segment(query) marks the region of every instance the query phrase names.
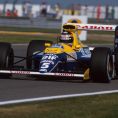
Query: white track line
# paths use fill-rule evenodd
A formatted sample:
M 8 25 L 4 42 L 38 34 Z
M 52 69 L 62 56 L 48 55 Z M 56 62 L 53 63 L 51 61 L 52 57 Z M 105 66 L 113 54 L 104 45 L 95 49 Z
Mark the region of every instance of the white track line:
M 24 103 L 32 102 L 41 101 L 54 100 L 59 99 L 72 98 L 77 97 L 88 96 L 101 95 L 105 94 L 118 93 L 118 90 L 112 90 L 110 91 L 105 91 L 95 92 L 89 93 L 75 94 L 64 95 L 52 96 L 45 97 L 33 98 L 25 99 L 13 100 L 0 102 L 0 106 L 7 105 L 15 104 Z

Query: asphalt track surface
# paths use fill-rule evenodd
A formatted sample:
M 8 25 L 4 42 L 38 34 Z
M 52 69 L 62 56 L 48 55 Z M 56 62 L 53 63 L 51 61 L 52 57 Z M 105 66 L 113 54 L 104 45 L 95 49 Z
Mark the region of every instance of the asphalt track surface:
M 35 98 L 44 97 L 61 95 L 76 94 L 86 93 L 103 91 L 118 90 L 118 80 L 112 80 L 111 83 L 107 84 L 103 83 L 92 83 L 91 81 L 86 83 L 84 83 L 80 81 L 64 80 L 66 81 L 60 80 L 53 81 L 47 80 L 48 81 L 39 80 L 35 80 L 35 78 L 31 78 L 27 76 L 14 75 L 12 79 L 4 78 L 0 79 L 0 102 L 12 100 L 23 99 Z M 18 55 L 22 56 L 26 55 L 26 53 L 27 45 L 13 45 L 14 51 L 15 49 L 15 54 Z M 24 64 L 24 61 L 23 63 L 20 64 Z

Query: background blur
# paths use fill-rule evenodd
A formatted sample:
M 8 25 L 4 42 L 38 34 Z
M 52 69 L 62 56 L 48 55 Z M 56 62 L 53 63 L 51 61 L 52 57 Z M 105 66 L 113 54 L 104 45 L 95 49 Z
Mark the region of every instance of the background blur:
M 118 22 L 118 1 L 116 0 L 98 0 L 100 1 L 92 0 L 58 0 L 60 1 L 54 0 L 0 0 L 0 26 L 11 26 L 30 27 L 50 28 L 60 28 L 61 24 L 61 21 L 63 14 L 74 15 L 83 15 L 88 16 L 89 22 L 90 23 L 100 23 L 113 24 L 117 24 Z

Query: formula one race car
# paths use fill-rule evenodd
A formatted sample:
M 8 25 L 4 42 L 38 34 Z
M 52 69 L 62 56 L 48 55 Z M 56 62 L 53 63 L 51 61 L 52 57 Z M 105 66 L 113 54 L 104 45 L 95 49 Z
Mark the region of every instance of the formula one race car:
M 118 76 L 118 28 L 117 26 L 95 25 L 90 24 L 88 25 L 75 24 L 71 23 L 66 23 L 68 24 L 63 25 L 63 31 L 59 37 L 57 43 L 52 43 L 51 41 L 41 40 L 33 40 L 29 43 L 27 51 L 27 55 L 26 57 L 14 56 L 14 52 L 11 46 L 11 44 L 1 42 L 0 45 L 0 76 L 4 75 L 7 76 L 11 76 L 11 74 L 15 74 L 34 75 L 38 77 L 38 78 L 51 76 L 52 77 L 61 77 L 74 79 L 91 80 L 94 82 L 110 82 L 110 80 Z M 80 30 L 100 30 L 115 31 L 114 49 L 111 49 L 107 47 L 96 47 L 91 49 L 91 48 L 85 45 L 78 40 L 78 35 L 77 31 Z M 26 59 L 26 69 L 18 68 L 16 68 L 16 63 L 18 63 L 24 60 Z M 17 62 L 14 62 L 14 57 L 21 58 L 21 60 Z

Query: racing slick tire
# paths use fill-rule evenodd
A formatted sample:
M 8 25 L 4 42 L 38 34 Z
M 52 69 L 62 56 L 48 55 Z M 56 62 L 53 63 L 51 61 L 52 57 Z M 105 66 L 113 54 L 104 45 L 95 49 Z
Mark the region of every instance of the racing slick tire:
M 116 49 L 115 52 L 115 66 L 116 78 L 118 78 L 118 49 Z
M 8 70 L 12 69 L 14 62 L 14 53 L 10 43 L 2 42 L 0 42 L 0 70 L 4 70 L 8 69 Z M 7 78 L 11 76 L 11 74 L 5 74 L 1 73 L 0 76 L 1 77 L 7 77 Z
M 26 63 L 26 65 L 27 69 L 31 70 L 33 67 L 33 63 L 33 61 L 32 56 L 34 52 L 39 51 L 41 52 L 46 48 L 45 43 L 49 43 L 52 44 L 52 42 L 51 41 L 41 40 L 33 40 L 31 41 L 30 42 L 27 49 Z M 37 65 L 36 61 L 37 63 L 37 60 L 33 60 L 35 61 L 35 64 L 34 66 L 36 67 L 33 68 L 36 68 L 38 67 L 35 66 L 36 65 Z
M 109 83 L 112 78 L 113 72 L 113 60 L 110 48 L 102 47 L 98 47 L 94 49 L 92 53 L 91 61 L 90 74 L 90 78 L 91 78 L 93 82 L 100 82 Z

